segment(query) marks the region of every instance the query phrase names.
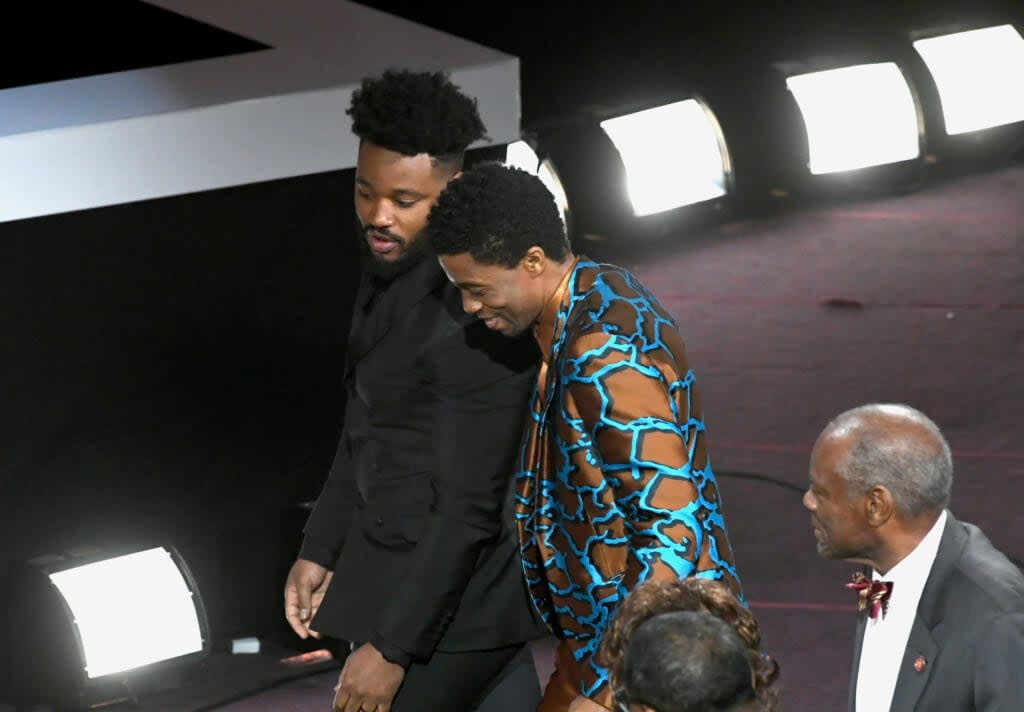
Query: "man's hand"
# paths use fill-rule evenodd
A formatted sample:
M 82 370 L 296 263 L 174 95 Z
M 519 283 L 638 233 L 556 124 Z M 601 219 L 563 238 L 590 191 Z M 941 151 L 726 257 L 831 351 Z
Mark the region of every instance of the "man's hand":
M 353 651 L 347 658 L 340 674 L 334 704 L 334 712 L 390 712 L 392 702 L 404 678 L 405 672 L 403 666 L 387 661 L 373 645 L 366 643 Z
M 305 639 L 311 636 L 318 639 L 322 636 L 308 626 L 317 611 L 334 574 L 324 567 L 311 561 L 299 558 L 295 561 L 288 575 L 284 591 L 284 605 L 286 618 L 293 629 L 300 638 Z
M 608 712 L 608 709 L 588 698 L 583 696 L 577 696 L 572 702 L 568 708 L 568 712 Z

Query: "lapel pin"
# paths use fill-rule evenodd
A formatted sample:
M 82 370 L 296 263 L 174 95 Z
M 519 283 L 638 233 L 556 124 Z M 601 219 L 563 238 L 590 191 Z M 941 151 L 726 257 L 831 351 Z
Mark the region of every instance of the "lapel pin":
M 925 668 L 927 663 L 926 659 L 922 656 L 918 656 L 915 660 L 913 665 L 916 672 L 921 673 Z

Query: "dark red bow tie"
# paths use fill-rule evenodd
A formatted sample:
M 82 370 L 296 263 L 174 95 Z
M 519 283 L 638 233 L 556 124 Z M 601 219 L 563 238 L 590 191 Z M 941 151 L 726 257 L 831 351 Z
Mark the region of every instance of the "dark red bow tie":
M 880 611 L 883 618 L 885 617 L 894 586 L 893 582 L 874 580 L 869 579 L 861 572 L 855 572 L 851 582 L 846 584 L 847 588 L 858 591 L 858 610 L 864 612 L 870 605 L 869 617 L 873 619 L 877 618 Z

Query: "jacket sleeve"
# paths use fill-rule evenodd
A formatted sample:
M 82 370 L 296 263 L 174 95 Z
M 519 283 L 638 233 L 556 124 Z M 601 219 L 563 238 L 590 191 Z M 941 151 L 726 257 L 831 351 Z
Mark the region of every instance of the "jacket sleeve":
M 975 708 L 979 712 L 1007 712 L 1024 709 L 1024 677 L 1020 673 L 1020 664 L 1024 657 L 1024 613 L 1016 612 L 995 617 L 982 637 L 975 665 L 974 695 Z
M 408 580 L 415 583 L 395 593 L 371 641 L 380 648 L 399 649 L 416 658 L 429 657 L 452 620 L 484 547 L 494 540 L 504 525 L 502 512 L 512 477 L 513 463 L 522 432 L 528 395 L 536 372 L 536 349 L 531 339 L 508 340 L 488 330 L 482 323 L 475 321 L 432 347 L 431 386 L 435 394 L 432 483 L 435 491 L 435 505 L 409 562 Z
M 304 537 L 298 556 L 332 569 L 341 550 L 351 521 L 356 494 L 351 465 L 347 450 L 344 429 L 333 463 L 316 503 L 303 529 Z
M 720 507 L 718 488 L 705 451 L 705 430 L 694 386 L 694 377 L 686 363 L 661 348 L 645 352 L 627 338 L 605 333 L 591 333 L 571 342 L 562 378 L 573 408 L 577 409 L 579 426 L 590 447 L 590 455 L 604 476 L 593 494 L 621 512 L 626 521 L 626 545 L 618 596 L 605 596 L 600 603 L 608 609 L 598 618 L 609 621 L 622 598 L 640 582 L 650 579 L 676 579 L 695 575 L 726 580 L 738 596 L 742 595 Z M 604 629 L 577 654 L 587 674 L 583 692 L 608 707 L 612 696 L 607 684 L 607 671 L 593 657 Z

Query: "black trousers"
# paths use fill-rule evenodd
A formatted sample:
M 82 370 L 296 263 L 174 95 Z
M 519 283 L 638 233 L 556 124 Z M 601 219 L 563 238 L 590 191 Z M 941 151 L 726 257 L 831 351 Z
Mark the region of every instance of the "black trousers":
M 534 712 L 541 698 L 541 690 L 530 648 L 524 643 L 491 650 L 460 652 L 448 652 L 436 651 L 426 663 L 411 663 L 392 705 L 392 712 L 422 712 L 426 711 L 451 712 Z

